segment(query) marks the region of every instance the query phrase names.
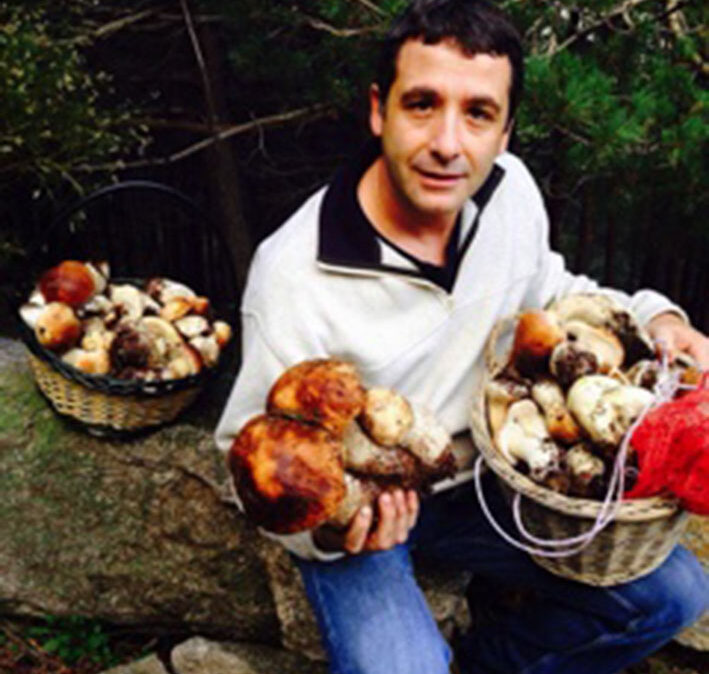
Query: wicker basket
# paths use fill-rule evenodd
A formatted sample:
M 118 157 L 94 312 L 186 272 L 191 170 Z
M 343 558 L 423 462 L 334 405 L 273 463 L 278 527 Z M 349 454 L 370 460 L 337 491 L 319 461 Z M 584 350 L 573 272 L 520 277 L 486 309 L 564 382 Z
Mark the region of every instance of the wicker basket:
M 656 497 L 628 501 L 621 504 L 613 521 L 600 531 L 590 544 L 578 553 L 565 557 L 547 557 L 531 555 L 535 562 L 553 574 L 592 585 L 607 586 L 626 582 L 648 574 L 663 563 L 678 542 L 687 524 L 688 516 L 673 500 Z M 493 444 L 487 419 L 484 391 L 486 382 L 500 371 L 506 359 L 499 359 L 499 343 L 504 333 L 509 333 L 516 323 L 516 317 L 501 320 L 490 335 L 485 351 L 485 379 L 478 388 L 471 410 L 471 427 L 474 443 L 498 479 L 506 496 L 510 499 L 517 493 L 523 496 L 521 512 L 523 525 L 533 536 L 554 540 L 577 536 L 589 530 L 594 524 L 602 505 L 599 501 L 565 496 L 550 490 L 534 482 L 514 469 Z
M 68 365 L 55 354 L 43 348 L 19 315 L 19 308 L 32 288 L 25 283 L 20 283 L 12 302 L 21 337 L 29 351 L 29 363 L 39 388 L 58 413 L 67 417 L 92 434 L 120 437 L 156 427 L 172 421 L 195 400 L 207 381 L 214 373 L 215 368 L 205 368 L 198 374 L 180 379 L 150 382 L 135 380 L 123 380 L 108 376 L 89 375 Z M 180 225 L 196 235 L 184 254 L 193 257 L 203 250 L 206 254 L 219 256 L 215 263 L 210 257 L 201 265 L 218 269 L 220 287 L 197 280 L 199 290 L 224 295 L 223 287 L 230 287 L 236 292 L 235 276 L 225 243 L 217 230 L 211 226 L 194 202 L 176 190 L 160 184 L 143 181 L 128 181 L 95 192 L 60 214 L 50 226 L 36 249 L 36 257 L 45 269 L 62 259 L 79 258 L 91 250 L 72 220 L 77 214 L 90 224 L 94 221 L 105 228 L 107 220 L 104 213 L 86 218 L 87 207 L 98 203 L 126 218 L 125 195 L 137 196 L 150 220 L 133 227 L 143 239 L 135 244 L 145 246 L 146 229 L 158 230 L 160 225 L 176 228 L 180 215 L 186 214 Z M 190 283 L 190 279 L 181 278 L 169 265 L 179 268 L 185 261 L 165 258 L 171 253 L 166 248 L 164 231 L 155 231 L 156 239 L 148 244 L 144 258 L 149 264 L 139 265 L 129 251 L 122 254 L 118 246 L 112 241 L 110 228 L 102 241 L 107 241 L 106 247 L 94 255 L 104 255 L 113 269 L 143 272 L 141 278 L 166 275 Z M 170 204 L 170 210 L 166 206 L 161 222 L 157 208 L 149 202 L 151 194 Z M 114 282 L 139 284 L 135 278 L 112 278 Z M 123 209 L 116 208 L 119 196 Z M 226 358 L 221 354 L 220 366 Z

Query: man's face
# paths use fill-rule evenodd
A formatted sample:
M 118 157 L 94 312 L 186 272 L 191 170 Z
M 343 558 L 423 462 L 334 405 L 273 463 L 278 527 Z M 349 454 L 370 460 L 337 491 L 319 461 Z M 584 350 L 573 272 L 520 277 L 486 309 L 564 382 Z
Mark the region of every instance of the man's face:
M 511 66 L 508 58 L 482 54 L 467 57 L 454 42 L 427 45 L 419 40 L 409 40 L 402 45 L 397 58 L 396 76 L 383 107 L 375 85 L 370 94 L 371 109 L 370 122 L 373 133 L 381 138 L 386 169 L 385 176 L 391 196 L 404 208 L 428 217 L 455 217 L 464 203 L 485 181 L 497 156 L 506 149 L 509 133 L 506 126 L 511 78 Z

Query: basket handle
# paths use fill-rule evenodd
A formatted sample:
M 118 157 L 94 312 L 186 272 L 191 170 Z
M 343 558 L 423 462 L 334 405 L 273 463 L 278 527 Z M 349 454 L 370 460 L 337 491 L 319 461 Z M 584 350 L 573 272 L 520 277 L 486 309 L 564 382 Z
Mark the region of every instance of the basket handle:
M 537 538 L 528 532 L 522 523 L 521 512 L 521 494 L 516 492 L 513 502 L 513 511 L 515 523 L 521 535 L 535 545 L 548 547 L 534 547 L 519 540 L 507 533 L 497 521 L 489 508 L 484 494 L 481 477 L 482 467 L 484 460 L 481 454 L 477 459 L 474 468 L 474 481 L 477 498 L 482 511 L 492 528 L 510 545 L 531 555 L 549 558 L 564 558 L 578 554 L 592 542 L 598 533 L 614 519 L 620 504 L 620 499 L 610 500 L 613 505 L 609 509 L 605 500 L 592 527 L 586 532 L 574 537 L 553 540 Z M 622 479 L 617 485 L 618 489 L 623 490 Z M 614 492 L 614 484 L 608 493 Z

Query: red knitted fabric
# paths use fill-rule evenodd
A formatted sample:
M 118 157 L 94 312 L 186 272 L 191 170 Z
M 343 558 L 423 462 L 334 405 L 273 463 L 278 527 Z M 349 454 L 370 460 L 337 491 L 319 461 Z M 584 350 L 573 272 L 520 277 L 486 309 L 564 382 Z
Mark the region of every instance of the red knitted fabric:
M 709 389 L 701 388 L 690 392 L 677 399 L 662 405 L 648 414 L 632 436 L 631 445 L 637 453 L 639 472 L 638 479 L 633 489 L 625 494 L 626 498 L 646 497 L 662 494 L 670 494 L 678 497 L 684 508 L 698 514 L 709 515 Z

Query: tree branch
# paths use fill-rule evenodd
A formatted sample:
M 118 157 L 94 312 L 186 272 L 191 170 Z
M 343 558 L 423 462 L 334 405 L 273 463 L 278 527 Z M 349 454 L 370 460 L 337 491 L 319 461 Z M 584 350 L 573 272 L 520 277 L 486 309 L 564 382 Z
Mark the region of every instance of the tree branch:
M 580 30 L 559 44 L 552 50 L 547 55 L 552 56 L 562 51 L 578 40 L 606 25 L 614 18 L 621 16 L 626 16 L 629 11 L 634 8 L 649 1 L 650 0 L 625 0 L 605 14 L 595 23 Z
M 214 99 L 210 80 L 207 71 L 204 58 L 194 26 L 191 14 L 186 0 L 180 0 L 180 2 L 185 22 L 195 56 L 199 70 L 205 96 L 205 100 L 207 107 L 207 114 L 210 130 L 213 131 L 218 121 Z
M 387 13 L 375 4 L 370 0 L 354 0 L 357 2 L 367 8 L 383 17 L 387 16 Z
M 272 126 L 294 121 L 311 121 L 330 114 L 335 110 L 331 106 L 319 105 L 269 116 L 229 127 L 220 132 L 180 150 L 168 156 L 130 162 L 119 161 L 98 165 L 81 164 L 75 167 L 75 171 L 89 172 L 108 171 L 166 165 L 178 162 L 209 147 L 215 143 L 231 137 L 252 131 L 263 127 Z
M 306 24 L 315 29 L 326 32 L 336 37 L 348 38 L 374 32 L 378 30 L 380 26 L 371 26 L 360 28 L 346 28 L 340 29 L 318 18 L 310 16 L 304 13 L 294 9 L 299 16 L 303 19 Z
M 87 45 L 96 40 L 105 38 L 125 28 L 156 14 L 158 9 L 149 9 L 135 14 L 119 18 L 92 30 L 88 35 L 81 35 L 71 39 L 69 42 L 81 45 Z

